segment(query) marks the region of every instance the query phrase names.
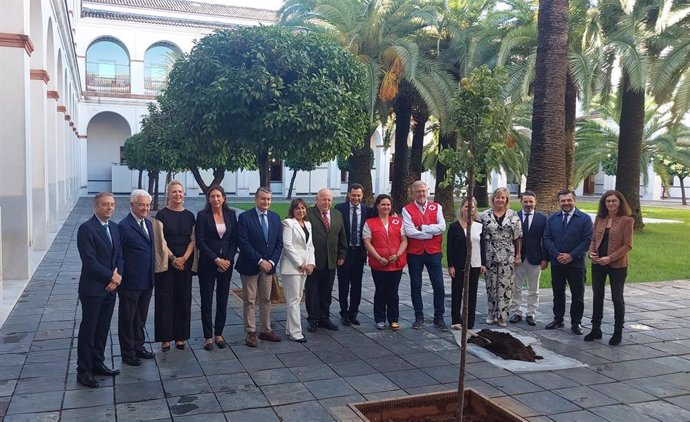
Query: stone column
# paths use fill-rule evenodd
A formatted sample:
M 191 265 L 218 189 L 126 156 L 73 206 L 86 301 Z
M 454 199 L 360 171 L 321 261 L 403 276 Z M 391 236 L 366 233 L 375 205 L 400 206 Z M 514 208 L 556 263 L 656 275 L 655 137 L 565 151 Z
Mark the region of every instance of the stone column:
M 57 205 L 58 200 L 57 183 L 57 119 L 58 115 L 57 106 L 59 95 L 58 91 L 48 91 L 46 95 L 48 99 L 46 117 L 46 140 L 45 144 L 46 162 L 46 168 L 48 211 L 48 227 L 51 233 L 57 232 L 57 222 L 58 218 Z
M 46 138 L 47 90 L 46 86 L 49 80 L 49 74 L 44 69 L 31 69 L 30 75 L 31 81 L 31 148 L 32 160 L 31 164 L 32 178 L 32 227 L 31 234 L 33 249 L 41 251 L 47 249 L 48 243 L 48 198 L 46 164 Z
M 21 31 L 21 18 L 22 2 L 12 1 L 3 4 L 3 12 L 10 12 L 4 18 L 0 18 L 0 28 L 10 31 L 0 33 L 0 57 L 2 57 L 2 76 L 0 80 L 0 91 L 4 95 L 0 105 L 0 115 L 4 121 L 0 128 L 0 181 L 0 205 L 2 212 L 0 224 L 2 241 L 2 266 L 4 279 L 25 279 L 29 277 L 30 210 L 31 168 L 31 153 L 29 120 L 30 108 L 30 70 L 29 59 L 34 47 L 28 36 L 20 32 L 11 33 L 10 30 Z
M 64 105 L 58 105 L 57 108 L 56 131 L 56 162 L 57 176 L 56 180 L 57 186 L 57 215 L 59 220 L 64 221 L 66 218 L 68 210 L 67 207 L 67 194 L 65 186 L 65 152 L 66 138 L 65 119 L 66 109 Z

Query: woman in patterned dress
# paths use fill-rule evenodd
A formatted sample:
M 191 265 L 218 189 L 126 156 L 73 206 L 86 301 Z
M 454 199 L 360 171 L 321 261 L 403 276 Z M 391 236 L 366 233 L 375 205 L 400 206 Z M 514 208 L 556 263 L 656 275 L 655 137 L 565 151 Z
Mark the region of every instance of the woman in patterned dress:
M 515 265 L 520 265 L 521 261 L 520 251 L 521 247 L 522 228 L 520 219 L 517 213 L 509 208 L 510 193 L 506 188 L 498 188 L 493 193 L 491 199 L 491 208 L 482 213 L 480 219 L 482 223 L 486 250 L 487 270 L 485 274 L 488 306 L 487 324 L 493 324 L 497 321 L 499 326 L 505 327 L 512 298 L 512 291 L 515 275 Z

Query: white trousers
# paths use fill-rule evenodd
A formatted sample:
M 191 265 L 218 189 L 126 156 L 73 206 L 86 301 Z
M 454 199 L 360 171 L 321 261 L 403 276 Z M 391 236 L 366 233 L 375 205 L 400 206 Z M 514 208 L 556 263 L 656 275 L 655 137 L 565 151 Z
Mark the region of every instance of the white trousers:
M 533 265 L 523 261 L 520 265 L 515 267 L 515 281 L 513 285 L 512 302 L 510 310 L 510 314 L 515 315 L 522 315 L 521 307 L 522 303 L 523 283 L 527 281 L 527 311 L 526 315 L 531 316 L 535 316 L 539 301 L 539 282 L 541 271 L 540 265 Z
M 287 316 L 286 319 L 286 333 L 291 339 L 295 340 L 303 338 L 301 323 L 301 316 L 300 307 L 307 275 L 299 275 L 282 274 L 281 277 L 285 295 Z

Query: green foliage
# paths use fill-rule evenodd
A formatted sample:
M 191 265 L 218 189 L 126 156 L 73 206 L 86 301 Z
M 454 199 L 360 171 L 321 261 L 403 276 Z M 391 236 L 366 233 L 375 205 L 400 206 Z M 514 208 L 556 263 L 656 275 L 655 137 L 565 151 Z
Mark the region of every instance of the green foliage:
M 128 167 L 133 170 L 146 170 L 152 172 L 178 172 L 185 168 L 181 163 L 177 148 L 171 140 L 168 124 L 168 116 L 161 111 L 156 104 L 149 103 L 148 108 L 149 114 L 141 120 L 142 130 L 125 141 L 124 152 Z
M 190 151 L 203 156 L 209 168 L 222 164 L 229 170 L 252 167 L 248 158 L 270 155 L 296 163 L 309 157 L 312 166 L 333 159 L 338 154 L 344 154 L 360 144 L 368 127 L 363 79 L 364 69 L 348 52 L 326 37 L 318 34 L 291 32 L 284 28 L 273 26 L 216 31 L 200 40 L 185 59 L 177 62 L 171 73 L 169 86 L 163 96 L 173 109 L 180 138 L 191 144 Z
M 486 171 L 491 168 L 492 156 L 501 155 L 509 146 L 509 134 L 510 124 L 509 115 L 501 97 L 501 89 L 505 79 L 505 74 L 503 70 L 492 70 L 485 66 L 481 66 L 473 71 L 469 78 L 463 78 L 453 101 L 453 111 L 451 123 L 458 135 L 458 150 L 454 151 L 446 149 L 441 151 L 438 159 L 449 169 L 445 182 L 446 186 L 450 185 L 458 187 L 468 185 L 467 175 L 473 172 L 475 180 L 481 180 L 487 176 Z

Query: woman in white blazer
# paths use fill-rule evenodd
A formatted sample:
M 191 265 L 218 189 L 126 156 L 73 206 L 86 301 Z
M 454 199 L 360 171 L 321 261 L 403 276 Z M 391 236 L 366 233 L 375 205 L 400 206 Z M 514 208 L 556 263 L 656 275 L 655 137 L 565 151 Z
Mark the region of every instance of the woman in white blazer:
M 310 222 L 306 221 L 307 215 L 307 206 L 303 199 L 297 198 L 291 202 L 288 212 L 288 217 L 282 222 L 283 232 L 283 251 L 280 262 L 280 267 L 287 307 L 286 334 L 294 341 L 305 343 L 306 339 L 302 333 L 301 324 L 300 305 L 306 279 L 313 271 L 315 267 L 314 247 L 312 241 L 312 228 Z

